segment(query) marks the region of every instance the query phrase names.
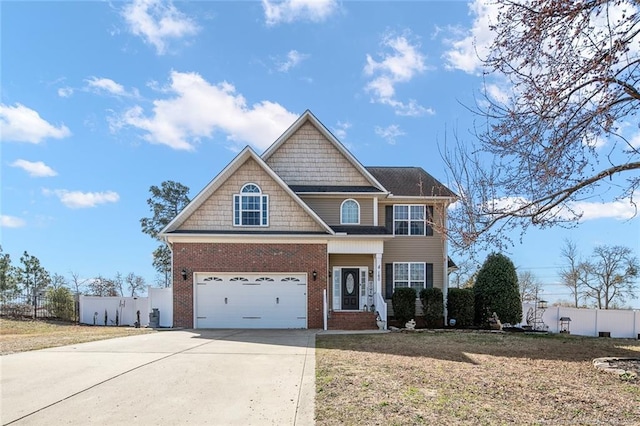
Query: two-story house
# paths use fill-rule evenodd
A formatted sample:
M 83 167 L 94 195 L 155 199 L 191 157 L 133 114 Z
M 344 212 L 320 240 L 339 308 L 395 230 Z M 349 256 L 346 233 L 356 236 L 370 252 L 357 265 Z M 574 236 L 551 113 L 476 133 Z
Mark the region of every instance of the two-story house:
M 193 328 L 375 328 L 375 312 L 386 318 L 393 289 L 408 286 L 417 289 L 439 287 L 447 294 L 447 242 L 442 232 L 448 205 L 455 200 L 455 194 L 419 167 L 364 167 L 311 112 L 307 111 L 260 156 L 247 146 L 168 224 L 161 234 L 171 248 L 173 267 L 174 326 Z

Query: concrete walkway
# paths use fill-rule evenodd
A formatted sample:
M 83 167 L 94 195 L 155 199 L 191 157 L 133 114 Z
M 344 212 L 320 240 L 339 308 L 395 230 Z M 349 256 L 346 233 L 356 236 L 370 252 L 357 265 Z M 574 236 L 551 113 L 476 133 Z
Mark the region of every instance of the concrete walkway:
M 65 424 L 109 424 L 172 425 L 176 424 L 251 425 L 313 425 L 315 386 L 315 330 L 192 330 L 188 331 L 167 331 L 9 355 L 0 357 L 1 424 L 22 425 Z

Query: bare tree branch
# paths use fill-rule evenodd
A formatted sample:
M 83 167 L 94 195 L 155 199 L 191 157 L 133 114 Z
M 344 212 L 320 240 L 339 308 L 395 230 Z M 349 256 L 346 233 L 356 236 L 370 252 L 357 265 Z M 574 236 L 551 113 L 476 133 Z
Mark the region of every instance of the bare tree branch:
M 533 0 L 527 1 L 495 0 L 500 12 L 491 28 L 495 38 L 485 59 L 485 78 L 495 78 L 502 83 L 505 97 L 499 100 L 492 97 L 487 87 L 473 110 L 481 120 L 474 129 L 475 143 L 467 145 L 454 134 L 456 143 L 453 149 L 440 149 L 450 180 L 461 197 L 457 207 L 450 211 L 451 224 L 449 234 L 454 245 L 466 247 L 481 241 L 494 247 L 505 244 L 503 232 L 518 229 L 523 232 L 529 227 L 575 226 L 583 215 L 575 209 L 576 203 L 594 195 L 597 187 L 607 193 L 607 197 L 628 202 L 637 213 L 634 197 L 640 188 L 640 151 L 627 135 L 629 123 L 637 123 L 640 109 L 640 7 L 638 0 Z

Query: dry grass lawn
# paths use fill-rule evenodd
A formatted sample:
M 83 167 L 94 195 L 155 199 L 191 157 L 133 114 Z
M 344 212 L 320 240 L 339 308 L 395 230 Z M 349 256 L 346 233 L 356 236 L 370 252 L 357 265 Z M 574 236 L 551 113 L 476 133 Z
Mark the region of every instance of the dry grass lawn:
M 593 338 L 572 336 L 441 332 L 356 335 L 318 335 L 316 358 L 316 419 L 318 425 L 488 425 L 640 425 L 640 380 L 621 377 L 595 369 L 591 363 L 594 358 L 609 356 L 640 357 L 640 344 L 637 340 Z
M 130 327 L 112 327 L 77 325 L 67 323 L 24 320 L 17 320 L 0 318 L 0 356 L 14 353 L 73 344 L 133 335 L 143 333 L 152 332 L 152 329 L 138 329 Z

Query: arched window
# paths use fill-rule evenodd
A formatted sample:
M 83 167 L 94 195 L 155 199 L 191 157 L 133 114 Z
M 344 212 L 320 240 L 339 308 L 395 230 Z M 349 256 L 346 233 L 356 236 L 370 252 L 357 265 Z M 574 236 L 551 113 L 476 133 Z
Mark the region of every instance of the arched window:
M 242 187 L 239 194 L 234 194 L 234 226 L 268 226 L 268 195 L 263 194 L 259 186 L 253 183 L 248 183 Z
M 357 201 L 352 199 L 348 199 L 342 202 L 341 209 L 341 224 L 360 224 L 360 207 Z

